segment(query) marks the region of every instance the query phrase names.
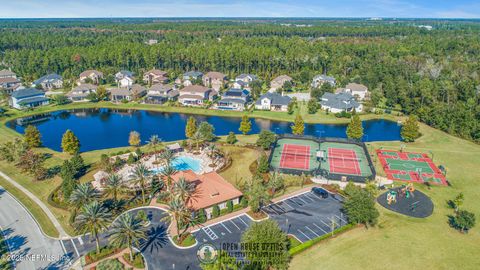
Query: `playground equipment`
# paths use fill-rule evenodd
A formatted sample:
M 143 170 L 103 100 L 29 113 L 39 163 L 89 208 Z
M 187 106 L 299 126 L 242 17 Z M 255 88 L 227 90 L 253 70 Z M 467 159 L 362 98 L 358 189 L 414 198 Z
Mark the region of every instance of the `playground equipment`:
M 412 183 L 407 184 L 409 185 L 403 185 L 401 189 L 400 188 L 400 193 L 401 197 L 403 197 L 407 199 L 411 197 L 413 198 L 414 197 L 414 193 L 415 189 Z
M 396 200 L 397 192 L 393 190 L 392 190 L 390 191 L 389 191 L 387 195 L 387 199 L 388 205 L 391 205 L 393 201 L 393 203 L 394 203 L 398 202 Z

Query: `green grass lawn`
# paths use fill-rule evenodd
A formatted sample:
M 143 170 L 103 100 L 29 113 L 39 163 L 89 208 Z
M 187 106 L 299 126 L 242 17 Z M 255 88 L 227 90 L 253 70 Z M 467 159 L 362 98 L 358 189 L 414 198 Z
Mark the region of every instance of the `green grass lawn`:
M 480 194 L 480 146 L 475 144 L 446 134 L 421 124 L 421 132 L 425 135 L 415 143 L 407 144 L 405 151 L 421 152 L 428 153 L 432 151 L 434 155 L 434 162 L 438 165 L 444 165 L 447 169 L 447 179 L 452 183 L 451 187 L 436 186 L 428 190 L 424 185 L 416 185 L 417 188 L 431 197 L 435 205 L 434 214 L 426 219 L 416 219 L 403 216 L 389 211 L 378 205 L 381 216 L 377 227 L 369 229 L 355 229 L 320 244 L 295 256 L 289 269 L 383 269 L 391 267 L 398 269 L 477 269 L 480 262 L 478 255 L 480 239 L 480 224 L 467 234 L 462 234 L 449 227 L 447 217 L 453 211 L 447 207 L 446 202 L 460 192 L 464 193 L 466 199 L 463 208 L 475 213 L 478 221 L 480 214 L 480 205 L 478 201 Z M 382 147 L 386 149 L 399 150 L 401 142 L 379 142 L 370 144 L 369 149 Z M 376 160 L 378 173 L 384 173 Z

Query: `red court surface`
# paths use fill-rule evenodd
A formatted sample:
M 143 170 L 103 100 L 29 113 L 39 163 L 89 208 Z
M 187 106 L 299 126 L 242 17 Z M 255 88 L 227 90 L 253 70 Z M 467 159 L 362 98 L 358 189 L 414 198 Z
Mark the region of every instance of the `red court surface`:
M 328 148 L 328 157 L 330 169 L 330 173 L 335 173 L 355 175 L 361 175 L 361 171 L 357 156 L 354 150 L 343 149 L 337 148 Z
M 283 147 L 280 162 L 280 167 L 288 169 L 295 169 L 308 170 L 310 166 L 309 167 L 310 161 L 310 146 L 299 145 L 289 144 L 284 144 Z

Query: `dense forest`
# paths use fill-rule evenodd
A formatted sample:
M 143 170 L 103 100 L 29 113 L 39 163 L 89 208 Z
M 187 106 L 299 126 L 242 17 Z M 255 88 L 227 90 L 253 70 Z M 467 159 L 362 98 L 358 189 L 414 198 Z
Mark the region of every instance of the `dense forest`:
M 307 85 L 314 75 L 324 73 L 336 78 L 340 87 L 351 81 L 366 84 L 372 92 L 373 105 L 394 108 L 408 114 L 416 114 L 425 123 L 460 137 L 480 142 L 480 22 L 447 20 L 440 21 L 390 20 L 378 21 L 354 20 L 262 20 L 258 19 L 242 20 L 188 20 L 166 21 L 152 19 L 94 20 L 47 21 L 43 20 L 0 20 L 0 65 L 11 68 L 27 82 L 51 72 L 56 72 L 68 79 L 77 77 L 82 70 L 94 68 L 111 75 L 121 69 L 128 69 L 140 75 L 144 70 L 154 67 L 166 70 L 175 76 L 189 70 L 220 71 L 232 77 L 241 73 L 254 73 L 266 81 L 279 74 L 289 74 L 301 85 Z M 158 44 L 150 46 L 144 43 L 150 39 L 158 39 Z M 427 24 L 434 27 L 431 31 L 418 26 Z

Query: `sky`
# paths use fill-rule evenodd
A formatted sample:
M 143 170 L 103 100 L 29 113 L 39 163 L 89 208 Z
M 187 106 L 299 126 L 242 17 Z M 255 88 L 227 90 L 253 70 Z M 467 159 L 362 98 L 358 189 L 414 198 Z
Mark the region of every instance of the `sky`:
M 480 0 L 340 0 L 229 0 L 94 0 L 0 0 L 0 18 L 73 18 L 96 17 L 373 17 L 406 18 L 480 18 Z

